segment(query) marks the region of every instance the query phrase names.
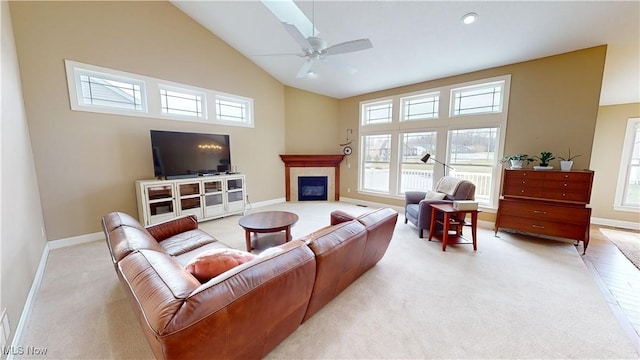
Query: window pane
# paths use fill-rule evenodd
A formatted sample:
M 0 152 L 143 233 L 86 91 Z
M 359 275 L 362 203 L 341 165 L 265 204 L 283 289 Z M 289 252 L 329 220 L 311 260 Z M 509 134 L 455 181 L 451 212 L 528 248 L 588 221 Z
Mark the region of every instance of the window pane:
M 203 95 L 196 95 L 162 89 L 160 90 L 161 104 L 161 109 L 162 113 L 196 117 L 203 117 L 202 107 L 203 99 Z
M 84 74 L 80 76 L 82 96 L 82 101 L 84 105 L 104 106 L 104 107 L 142 111 L 142 99 L 141 86 L 132 82 L 119 81 L 97 76 Z
M 453 92 L 453 116 L 461 115 L 485 113 L 501 112 L 502 98 L 502 91 L 503 83 L 494 84 L 487 84 L 454 90 Z
M 363 137 L 363 150 L 362 155 L 364 159 L 363 164 L 363 181 L 362 188 L 366 190 L 371 190 L 385 192 L 389 192 L 389 169 L 391 146 L 391 134 L 384 134 L 382 135 L 371 135 Z
M 632 152 L 628 166 L 627 176 L 625 186 L 623 201 L 622 206 L 640 207 L 640 133 L 640 122 L 635 122 L 635 133 L 634 135 Z
M 392 100 L 370 104 L 363 105 L 362 112 L 362 119 L 363 125 L 371 125 L 376 124 L 391 123 L 392 119 Z
M 478 129 L 469 129 L 451 130 L 449 133 L 450 143 L 449 141 L 450 165 L 455 168 L 455 176 L 469 180 L 476 185 L 476 200 L 482 204 L 489 205 L 492 198 L 492 188 L 494 168 L 497 166 L 496 155 L 496 150 L 498 142 L 498 128 L 482 128 Z
M 218 98 L 216 100 L 216 110 L 218 120 L 227 121 L 242 122 L 246 122 L 247 118 L 247 106 L 245 102 L 231 100 Z
M 427 191 L 433 189 L 433 169 L 434 163 L 431 161 L 425 164 L 420 159 L 427 153 L 435 155 L 437 132 L 405 133 L 401 135 L 401 142 L 402 149 L 401 153 L 400 190 L 401 194 L 411 190 Z
M 439 94 L 425 94 L 416 96 L 401 99 L 403 112 L 402 121 L 406 121 L 430 118 L 438 118 L 439 100 Z

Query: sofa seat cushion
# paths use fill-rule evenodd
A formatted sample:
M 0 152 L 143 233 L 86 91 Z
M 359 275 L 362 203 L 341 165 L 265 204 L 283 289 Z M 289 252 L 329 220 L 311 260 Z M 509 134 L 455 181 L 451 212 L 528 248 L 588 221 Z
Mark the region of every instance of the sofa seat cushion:
M 208 234 L 200 230 L 190 230 L 170 237 L 160 242 L 161 247 L 170 255 L 175 256 L 183 254 L 211 243 L 217 242 L 218 241 Z
M 237 266 L 250 261 L 256 258 L 256 255 L 244 251 L 228 248 L 221 248 L 202 252 L 196 256 L 186 265 L 186 269 L 200 281 L 204 283 L 213 278 Z

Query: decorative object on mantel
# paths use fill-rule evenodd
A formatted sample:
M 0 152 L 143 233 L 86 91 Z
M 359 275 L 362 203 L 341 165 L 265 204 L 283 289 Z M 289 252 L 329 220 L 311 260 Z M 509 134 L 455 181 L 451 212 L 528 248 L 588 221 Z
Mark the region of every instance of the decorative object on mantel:
M 554 168 L 551 166 L 549 166 L 549 162 L 554 159 L 555 159 L 552 152 L 548 152 L 544 151 L 540 153 L 540 156 L 535 156 L 534 158 L 539 160 L 540 161 L 540 165 L 538 166 L 534 166 L 534 170 L 551 170 Z
M 570 148 L 569 147 L 568 158 L 558 157 L 561 161 L 560 160 L 560 165 L 561 171 L 570 171 L 572 167 L 574 158 L 581 156 L 582 155 L 577 155 L 571 156 Z
M 343 154 L 347 155 L 351 155 L 352 153 L 352 149 L 350 145 L 351 145 L 352 141 L 350 140 L 349 139 L 349 134 L 353 133 L 352 132 L 352 129 L 346 129 L 347 134 L 346 138 L 346 142 L 338 145 L 343 146 Z
M 530 155 L 520 153 L 522 154 L 508 155 L 503 157 L 500 161 L 501 163 L 510 162 L 510 168 L 513 169 L 521 169 L 526 161 L 527 165 L 530 162 L 535 160 L 529 156 Z

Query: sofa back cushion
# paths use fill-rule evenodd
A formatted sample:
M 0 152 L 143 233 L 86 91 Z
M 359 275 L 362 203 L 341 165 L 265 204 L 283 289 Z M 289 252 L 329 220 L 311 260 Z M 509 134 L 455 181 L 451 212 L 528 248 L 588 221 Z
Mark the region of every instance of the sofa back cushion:
M 140 249 L 148 249 L 163 252 L 163 248 L 158 243 L 156 239 L 134 218 L 126 213 L 118 212 L 113 212 L 106 215 L 102 218 L 102 226 L 106 237 L 106 241 L 111 253 L 112 260 L 115 264 L 134 251 Z
M 367 233 L 367 240 L 365 249 L 360 266 L 360 274 L 365 272 L 379 261 L 384 255 L 392 238 L 397 220 L 398 212 L 390 208 L 381 208 L 362 215 L 357 220 L 366 227 Z
M 316 276 L 312 296 L 304 320 L 308 319 L 339 294 L 359 276 L 360 263 L 364 252 L 366 241 L 366 230 L 363 224 L 355 220 L 351 220 L 321 229 L 301 239 L 308 245 L 315 255 L 316 259 Z

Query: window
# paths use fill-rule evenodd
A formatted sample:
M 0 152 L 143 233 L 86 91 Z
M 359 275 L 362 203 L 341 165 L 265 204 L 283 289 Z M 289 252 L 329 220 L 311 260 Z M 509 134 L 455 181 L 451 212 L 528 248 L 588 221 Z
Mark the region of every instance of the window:
M 629 118 L 625 135 L 618 179 L 618 184 L 615 197 L 615 209 L 625 211 L 636 211 L 640 210 L 640 118 Z
M 236 122 L 243 123 L 247 122 L 248 116 L 249 101 L 225 97 L 218 96 L 216 99 L 216 112 L 217 120 L 222 121 Z
M 431 93 L 429 94 L 425 94 L 402 98 L 401 101 L 401 108 L 402 110 L 401 121 L 407 121 L 438 117 L 439 99 L 439 93 Z
M 379 102 L 364 104 L 361 109 L 362 117 L 362 125 L 368 125 L 391 123 L 392 121 L 392 116 L 393 104 L 391 100 L 387 100 Z
M 363 166 L 363 174 L 361 188 L 377 192 L 389 192 L 389 176 L 391 152 L 391 134 L 381 134 L 379 135 L 367 135 L 362 138 L 362 153 L 364 157 Z
M 82 111 L 173 120 L 222 124 L 227 125 L 253 127 L 253 99 L 164 80 L 76 62 L 65 59 L 66 72 L 71 110 Z
M 507 121 L 510 74 L 461 84 L 455 84 L 425 90 L 418 93 L 402 94 L 385 98 L 360 102 L 361 166 L 359 170 L 359 192 L 380 196 L 403 198 L 405 192 L 415 190 L 431 190 L 435 182 L 445 174 L 471 180 L 476 186 L 476 199 L 483 208 L 497 208 L 499 183 L 502 168 L 499 162 L 504 142 L 504 131 Z M 428 153 L 432 159 L 423 164 L 421 158 Z M 400 111 L 393 111 L 394 104 L 399 104 Z M 442 100 L 448 106 L 440 106 Z
M 471 181 L 476 185 L 476 191 L 475 195 L 477 202 L 485 204 L 489 204 L 491 199 L 493 171 L 497 158 L 496 154 L 498 149 L 498 127 L 491 127 L 489 128 L 466 129 L 452 130 L 449 131 L 449 148 L 450 160 L 449 165 L 455 169 L 455 176 Z
M 161 110 L 163 114 L 167 114 L 196 117 L 199 118 L 204 118 L 203 106 L 205 95 L 200 93 L 191 92 L 185 89 L 170 89 L 161 87 L 160 90 Z
M 401 134 L 401 150 L 400 173 L 400 181 L 401 187 L 400 192 L 403 193 L 407 191 L 416 190 L 432 189 L 434 184 L 433 179 L 433 162 L 425 164 L 421 160 L 425 153 L 435 154 L 437 133 L 436 131 L 430 131 L 428 132 L 414 132 Z
M 491 83 L 471 86 L 451 90 L 452 96 L 452 108 L 451 115 L 455 116 L 473 114 L 492 113 L 501 112 L 503 88 L 504 82 Z
M 78 93 L 79 101 L 82 105 L 86 106 L 127 110 L 140 112 L 145 110 L 144 101 L 144 83 L 136 80 L 123 77 L 117 77 L 112 75 L 84 70 L 77 69 L 76 77 L 80 84 Z

